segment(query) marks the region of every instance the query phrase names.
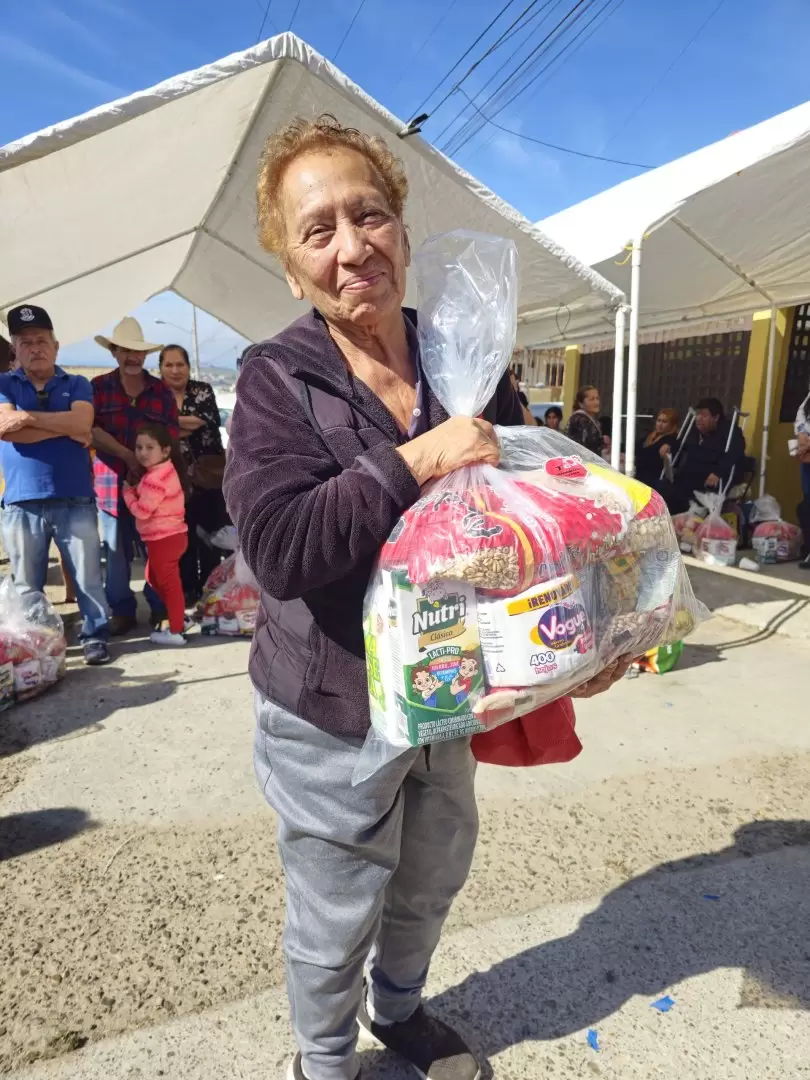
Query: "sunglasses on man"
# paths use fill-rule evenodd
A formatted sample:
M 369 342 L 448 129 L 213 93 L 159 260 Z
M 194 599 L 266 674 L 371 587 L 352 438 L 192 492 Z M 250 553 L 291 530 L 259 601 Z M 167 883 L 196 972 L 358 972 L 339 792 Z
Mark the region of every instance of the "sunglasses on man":
M 47 389 L 36 390 L 37 403 L 40 411 L 49 411 L 49 393 Z

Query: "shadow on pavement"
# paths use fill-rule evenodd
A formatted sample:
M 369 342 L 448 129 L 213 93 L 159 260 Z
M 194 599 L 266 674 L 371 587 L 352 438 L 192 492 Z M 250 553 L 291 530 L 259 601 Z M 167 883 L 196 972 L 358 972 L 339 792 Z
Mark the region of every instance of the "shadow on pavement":
M 87 734 L 99 730 L 101 723 L 117 710 L 153 704 L 166 700 L 175 690 L 178 681 L 163 675 L 134 677 L 114 665 L 90 668 L 82 666 L 71 667 L 65 679 L 35 699 L 16 705 L 3 714 L 0 726 L 0 758 L 47 741 Z
M 0 862 L 11 859 L 66 840 L 89 828 L 94 828 L 95 824 L 85 811 L 77 808 L 65 807 L 13 814 L 0 818 Z
M 810 821 L 755 821 L 736 830 L 734 845 L 719 852 L 702 854 L 662 865 L 609 893 L 595 912 L 585 916 L 573 934 L 533 947 L 474 975 L 431 1001 L 431 1008 L 466 1032 L 477 1047 L 491 1056 L 525 1041 L 555 1039 L 593 1026 L 622 1007 L 634 995 L 647 996 L 652 1001 L 689 977 L 723 968 L 745 970 L 740 1006 L 806 1008 L 810 1006 L 810 942 L 806 933 L 810 920 Z M 779 858 L 752 858 L 780 852 Z

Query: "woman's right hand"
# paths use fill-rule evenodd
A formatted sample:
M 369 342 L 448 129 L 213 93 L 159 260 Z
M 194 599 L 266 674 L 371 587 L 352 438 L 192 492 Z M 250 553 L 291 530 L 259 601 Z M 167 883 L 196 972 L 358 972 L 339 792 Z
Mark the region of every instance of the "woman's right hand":
M 468 465 L 483 464 L 497 465 L 500 459 L 500 450 L 493 426 L 485 420 L 458 416 L 449 419 L 437 427 L 397 449 L 420 486 L 429 480 L 441 477 L 457 469 Z

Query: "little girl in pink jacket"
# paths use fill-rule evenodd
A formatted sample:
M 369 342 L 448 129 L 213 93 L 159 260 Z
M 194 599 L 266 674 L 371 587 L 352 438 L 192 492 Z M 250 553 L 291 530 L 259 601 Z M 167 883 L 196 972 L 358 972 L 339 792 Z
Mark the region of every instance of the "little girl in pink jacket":
M 187 548 L 188 531 L 185 519 L 185 496 L 178 469 L 173 460 L 175 448 L 166 427 L 149 423 L 140 429 L 136 439 L 135 456 L 145 472 L 137 487 L 124 483 L 123 497 L 136 522 L 139 533 L 147 548 L 146 580 L 162 600 L 168 613 L 169 629 L 152 631 L 151 638 L 154 643 L 175 646 L 184 645 L 185 601 L 178 563 Z

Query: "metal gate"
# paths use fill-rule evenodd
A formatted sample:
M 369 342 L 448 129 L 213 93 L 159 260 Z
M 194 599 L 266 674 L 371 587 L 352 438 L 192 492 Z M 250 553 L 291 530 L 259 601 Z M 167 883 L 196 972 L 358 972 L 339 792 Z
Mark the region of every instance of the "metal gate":
M 639 415 L 637 430 L 639 436 L 646 435 L 653 425 L 657 411 L 666 407 L 674 408 L 682 419 L 689 407 L 704 397 L 717 397 L 728 410 L 741 403 L 750 341 L 750 331 L 736 331 L 726 333 L 639 345 L 637 409 Z M 612 349 L 583 355 L 579 372 L 581 385 L 591 384 L 597 386 L 601 393 L 603 415 L 609 415 L 612 409 L 614 355 Z

